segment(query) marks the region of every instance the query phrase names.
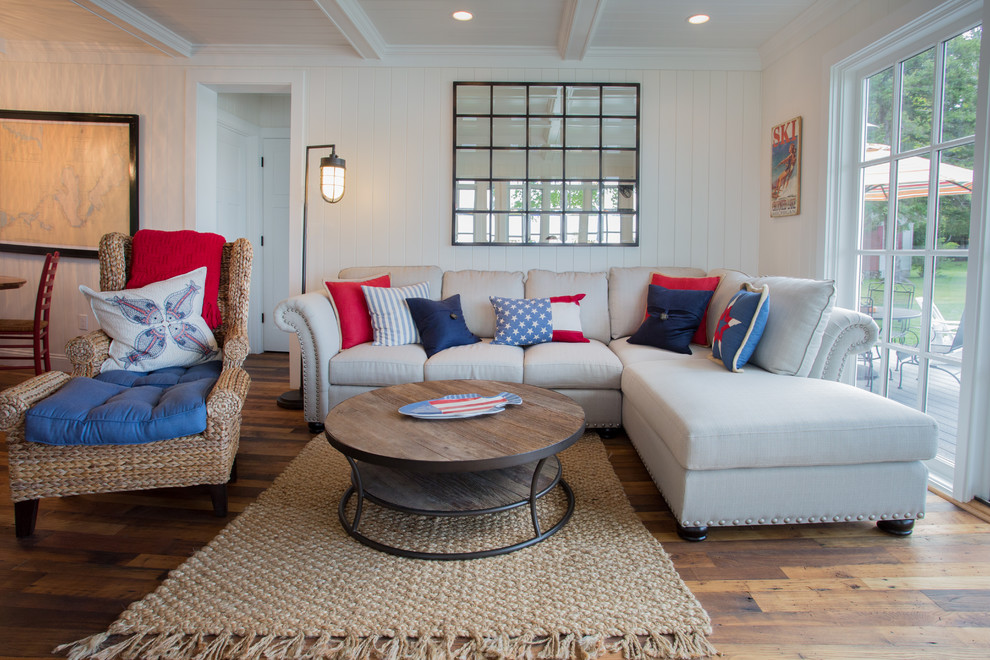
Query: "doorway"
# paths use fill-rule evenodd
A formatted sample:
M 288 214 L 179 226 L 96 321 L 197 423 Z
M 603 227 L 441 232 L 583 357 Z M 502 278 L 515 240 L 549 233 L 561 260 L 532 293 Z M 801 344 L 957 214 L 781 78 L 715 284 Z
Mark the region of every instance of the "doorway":
M 290 95 L 274 93 L 219 93 L 217 97 L 216 215 L 218 232 L 230 240 L 246 236 L 254 248 L 251 293 L 252 302 L 248 327 L 251 352 L 274 351 L 289 352 L 289 335 L 275 327 L 272 314 L 276 304 L 289 296 L 287 261 L 289 211 Z

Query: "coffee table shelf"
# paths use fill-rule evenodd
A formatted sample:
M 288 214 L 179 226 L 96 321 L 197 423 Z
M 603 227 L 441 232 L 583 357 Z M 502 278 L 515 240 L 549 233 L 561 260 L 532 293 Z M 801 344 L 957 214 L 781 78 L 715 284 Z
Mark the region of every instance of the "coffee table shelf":
M 332 409 L 325 421 L 325 433 L 329 443 L 343 453 L 351 465 L 352 483 L 338 504 L 338 517 L 344 530 L 359 542 L 384 552 L 419 559 L 472 559 L 508 553 L 541 542 L 567 525 L 575 506 L 573 491 L 563 478 L 557 453 L 574 443 L 585 430 L 583 409 L 566 396 L 549 390 L 521 384 L 492 381 L 466 380 L 413 383 L 383 388 L 352 397 Z M 528 505 L 534 536 L 511 545 L 466 552 L 430 552 L 398 547 L 366 536 L 361 530 L 362 517 L 367 503 L 414 515 L 443 517 L 488 515 Z M 494 415 L 448 420 L 420 420 L 396 412 L 402 405 L 449 394 L 472 393 L 488 396 L 504 391 L 520 394 L 524 403 Z M 559 488 L 567 500 L 566 508 L 560 518 L 549 526 L 539 519 L 537 501 Z M 346 511 L 353 497 L 355 501 L 353 516 Z

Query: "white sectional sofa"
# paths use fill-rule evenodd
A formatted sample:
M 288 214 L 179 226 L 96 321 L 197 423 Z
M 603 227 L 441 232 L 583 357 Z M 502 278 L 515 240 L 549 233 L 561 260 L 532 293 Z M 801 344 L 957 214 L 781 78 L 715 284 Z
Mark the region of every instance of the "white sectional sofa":
M 834 307 L 833 283 L 789 278 L 751 278 L 738 271 L 656 267 L 611 268 L 608 273 L 566 272 L 448 271 L 426 266 L 346 268 L 337 277 L 361 280 L 388 273 L 393 287 L 429 282 L 430 297 L 438 301 L 459 293 L 466 325 L 483 342 L 450 348 L 428 357 L 421 345 L 375 346 L 367 342 L 341 351 L 341 337 L 333 306 L 325 292 L 297 295 L 279 304 L 274 317 L 279 328 L 298 334 L 302 352 L 305 419 L 318 431 L 328 411 L 340 401 L 373 388 L 414 381 L 468 378 L 520 382 L 553 389 L 571 397 L 584 408 L 588 427 L 604 431 L 623 426 L 678 521 L 681 536 L 690 540 L 704 540 L 710 527 L 870 520 L 889 533 L 910 534 L 915 519 L 923 517 L 928 473 L 923 462 L 936 454 L 937 425 L 930 416 L 838 381 L 846 367 L 876 342 L 877 326 L 866 314 Z M 643 321 L 651 272 L 678 277 L 721 276 L 708 313 L 708 336 L 732 296 L 746 280 L 770 286 L 770 318 L 756 351 L 742 373 L 734 373 L 710 358 L 712 349 L 692 343 L 690 356 L 626 341 Z M 589 343 L 548 343 L 525 347 L 494 345 L 495 315 L 489 297 L 536 298 L 586 293 L 581 303 L 581 325 Z

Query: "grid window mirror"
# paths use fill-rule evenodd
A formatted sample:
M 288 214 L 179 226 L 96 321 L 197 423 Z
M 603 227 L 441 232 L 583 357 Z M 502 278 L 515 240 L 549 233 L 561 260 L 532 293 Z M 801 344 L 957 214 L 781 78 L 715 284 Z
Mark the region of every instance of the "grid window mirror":
M 583 245 L 638 246 L 639 140 L 640 86 L 636 83 L 552 83 L 454 82 L 452 241 L 454 245 Z

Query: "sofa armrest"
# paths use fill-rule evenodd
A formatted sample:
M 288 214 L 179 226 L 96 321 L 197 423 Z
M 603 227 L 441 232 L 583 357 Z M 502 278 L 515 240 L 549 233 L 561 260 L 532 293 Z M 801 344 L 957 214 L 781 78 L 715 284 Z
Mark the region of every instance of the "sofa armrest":
M 66 356 L 72 364 L 72 376 L 81 376 L 92 377 L 99 373 L 103 362 L 109 357 L 110 337 L 100 328 L 84 335 L 78 336 L 68 341 L 65 348 Z
M 70 376 L 62 372 L 52 371 L 34 377 L 0 392 L 0 430 L 8 433 L 8 441 L 12 443 L 20 440 L 23 435 L 24 417 L 27 410 L 32 406 L 56 391 L 70 380 Z
M 837 381 L 841 378 L 849 356 L 856 356 L 869 350 L 877 343 L 879 332 L 877 324 L 870 316 L 857 311 L 836 307 L 831 314 L 823 337 L 822 344 L 808 377 Z
M 275 325 L 282 330 L 296 333 L 299 341 L 302 359 L 302 384 L 304 403 L 304 417 L 307 422 L 322 423 L 329 410 L 330 359 L 341 350 L 341 336 L 335 312 L 328 297 L 321 293 L 308 293 L 291 297 L 279 303 L 275 310 Z

